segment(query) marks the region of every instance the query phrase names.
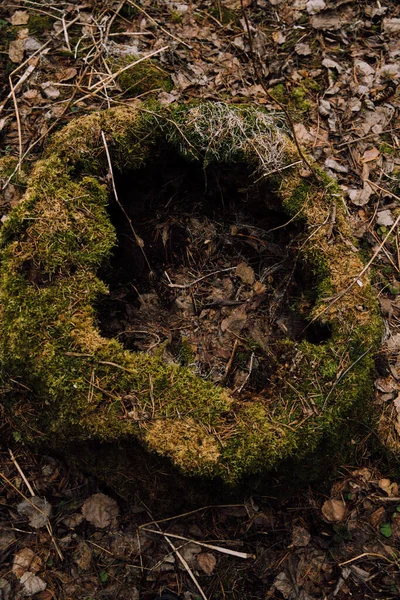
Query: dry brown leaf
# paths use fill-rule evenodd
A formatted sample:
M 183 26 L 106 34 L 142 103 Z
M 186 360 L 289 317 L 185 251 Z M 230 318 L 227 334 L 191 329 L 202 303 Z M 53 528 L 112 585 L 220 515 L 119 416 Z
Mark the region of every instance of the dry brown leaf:
M 294 525 L 292 533 L 292 546 L 297 547 L 303 547 L 307 546 L 311 538 L 310 534 L 304 527 Z
M 357 206 L 363 206 L 368 203 L 370 198 L 373 193 L 372 187 L 365 181 L 362 189 L 358 189 L 348 188 L 348 194 L 351 202 Z
M 213 553 L 202 552 L 197 555 L 197 560 L 198 566 L 206 575 L 211 576 L 213 572 L 217 562 L 216 558 Z
M 35 496 L 28 500 L 24 500 L 17 505 L 18 512 L 29 519 L 29 525 L 37 529 L 44 527 L 48 524 L 52 509 L 50 503 L 46 499 Z
M 233 311 L 231 315 L 224 319 L 221 323 L 221 329 L 223 333 L 228 330 L 233 332 L 239 334 L 245 325 L 247 320 L 247 316 L 245 308 L 246 307 L 240 306 Z
M 224 3 L 224 7 L 225 7 L 231 10 L 240 10 L 241 8 L 241 0 L 225 0 Z M 248 8 L 251 4 L 253 0 L 243 0 L 243 4 L 244 8 Z
M 92 555 L 92 551 L 89 545 L 85 541 L 81 540 L 78 545 L 74 553 L 74 561 L 81 570 L 86 571 L 90 569 L 91 565 Z
M 5 524 L 1 525 L 0 526 L 0 551 L 6 550 L 8 548 L 13 544 L 15 543 L 16 539 L 15 533 L 11 527 Z
M 32 572 L 28 571 L 20 578 L 20 582 L 23 587 L 23 595 L 26 596 L 34 596 L 34 595 L 44 591 L 46 589 L 47 585 L 41 578 L 35 575 Z
M 60 96 L 60 92 L 59 90 L 52 82 L 48 81 L 41 84 L 40 86 L 44 92 L 48 99 L 55 99 L 59 97 Z
M 376 160 L 380 155 L 380 151 L 375 147 L 365 151 L 361 159 L 362 162 L 370 162 Z
M 15 595 L 11 596 L 11 585 L 6 579 L 2 578 L 0 578 L 0 596 L 1 600 L 13 600 L 11 599 L 15 597 L 13 596 Z
M 393 482 L 393 483 L 387 478 L 383 478 L 379 480 L 378 484 L 381 489 L 385 492 L 386 492 L 389 497 L 394 497 L 398 496 L 399 492 L 398 486 L 397 483 Z
M 237 265 L 235 273 L 243 282 L 248 284 L 252 286 L 255 281 L 255 274 L 253 269 L 248 265 L 244 262 L 242 262 L 238 265 Z
M 61 521 L 68 527 L 68 528 L 73 529 L 79 525 L 84 519 L 83 515 L 79 513 L 75 513 L 71 515 L 66 517 Z
M 390 210 L 382 210 L 384 211 L 379 211 L 377 214 L 377 223 L 378 225 L 390 227 L 392 224 L 393 226 L 394 220 L 392 214 Z
M 77 69 L 73 67 L 68 67 L 64 69 L 57 73 L 57 80 L 61 82 L 68 81 L 74 78 L 77 74 Z
M 116 501 L 103 493 L 98 493 L 93 495 L 88 499 L 85 502 L 82 507 L 82 513 L 86 519 L 96 527 L 100 528 L 104 528 L 116 523 L 119 512 Z
M 18 10 L 14 12 L 14 13 L 11 17 L 11 24 L 14 26 L 24 25 L 28 23 L 29 19 L 29 15 L 28 11 L 22 10 Z
M 282 594 L 285 599 L 289 599 L 292 595 L 293 591 L 293 585 L 285 571 L 281 571 L 277 576 L 274 581 L 273 586 L 276 589 Z
M 186 543 L 181 549 L 180 552 L 184 559 L 185 559 L 187 563 L 192 564 L 194 563 L 196 557 L 201 551 L 201 547 L 197 544 L 193 542 L 188 542 L 190 543 Z
M 15 63 L 22 63 L 24 56 L 24 39 L 17 39 L 10 42 L 9 47 L 8 55 L 10 60 Z
M 17 578 L 21 578 L 25 572 L 29 570 L 31 573 L 35 573 L 41 569 L 42 563 L 41 558 L 34 553 L 30 548 L 22 548 L 14 557 L 12 571 Z
M 308 56 L 312 54 L 312 50 L 309 44 L 307 43 L 299 43 L 295 45 L 295 53 L 301 56 Z
M 375 528 L 382 523 L 384 515 L 385 515 L 385 509 L 382 505 L 370 515 L 369 520 L 372 527 Z
M 273 41 L 278 44 L 280 45 L 285 43 L 286 39 L 286 37 L 279 29 L 278 31 L 274 31 L 272 34 Z
M 322 513 L 325 519 L 330 522 L 336 522 L 334 523 L 340 522 L 344 519 L 346 508 L 345 503 L 341 500 L 333 499 L 329 499 L 323 504 L 322 509 Z
M 49 590 L 45 590 L 41 592 L 37 594 L 36 593 L 35 600 L 52 600 L 55 598 L 55 594 Z
M 388 34 L 395 34 L 399 32 L 400 32 L 400 18 L 386 18 L 384 19 L 383 20 L 383 28 L 385 33 Z
M 327 13 L 319 14 L 313 16 L 311 20 L 311 26 L 316 29 L 325 30 L 336 30 L 341 28 L 343 24 L 343 21 L 341 17 L 332 12 Z

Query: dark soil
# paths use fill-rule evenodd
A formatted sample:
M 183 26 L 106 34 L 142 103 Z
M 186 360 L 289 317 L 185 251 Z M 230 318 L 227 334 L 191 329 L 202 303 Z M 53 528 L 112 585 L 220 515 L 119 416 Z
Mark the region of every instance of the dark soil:
M 305 266 L 296 257 L 301 238 L 301 226 L 291 222 L 272 189 L 262 183 L 255 183 L 249 168 L 243 165 L 220 165 L 203 168 L 171 154 L 166 147 L 146 167 L 122 174 L 117 179 L 118 200 L 111 200 L 109 211 L 118 235 L 118 243 L 111 261 L 101 274 L 110 287 L 110 296 L 102 299 L 98 311 L 100 327 L 104 335 L 119 338 L 129 350 L 164 354 L 164 358 L 188 366 L 205 378 L 226 385 L 237 392 L 243 389 L 262 391 L 278 362 L 285 359 L 278 343 L 286 338 L 300 340 L 305 337 L 313 343 L 323 343 L 330 335 L 329 328 L 317 324 L 307 328 L 307 316 L 313 305 L 315 280 Z

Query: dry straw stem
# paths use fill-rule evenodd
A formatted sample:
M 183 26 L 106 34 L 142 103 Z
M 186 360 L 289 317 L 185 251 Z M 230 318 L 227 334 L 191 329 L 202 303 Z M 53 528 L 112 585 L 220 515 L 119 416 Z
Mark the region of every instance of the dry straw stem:
M 4 403 L 15 429 L 29 442 L 39 441 L 37 431 L 44 432 L 41 441 L 59 447 L 70 440 L 84 441 L 90 439 L 111 442 L 135 438 L 151 451 L 168 458 L 185 473 L 207 477 L 217 476 L 232 484 L 243 476 L 271 469 L 287 458 L 304 456 L 314 451 L 323 435 L 340 435 L 342 417 L 366 402 L 372 387 L 373 351 L 380 342 L 381 327 L 376 299 L 365 273 L 362 288 L 355 286 L 328 311 L 323 299 L 335 295 L 363 270 L 358 254 L 345 243 L 349 236 L 338 187 L 321 171 L 324 184 L 302 177 L 297 164 L 263 182 L 289 220 L 294 219 L 298 233 L 292 244 L 300 250 L 296 261 L 312 276 L 314 303 L 309 319 L 324 314 L 323 322 L 332 332 L 331 338 L 318 345 L 302 340 L 282 339 L 272 349 L 286 358 L 274 364 L 274 375 L 259 395 L 248 394 L 245 399 L 198 376 L 190 368 L 164 362 L 160 356 L 126 351 L 117 339 L 104 339 L 97 327 L 98 297 L 107 293 L 106 285 L 99 277 L 99 268 L 106 263 L 117 241 L 106 207 L 110 200 L 104 181 L 108 178 L 115 189 L 112 172 L 137 169 L 165 151 L 178 154 L 183 161 L 195 162 L 202 168 L 241 164 L 257 177 L 273 167 L 284 167 L 298 160 L 297 150 L 280 125 L 282 117 L 249 107 L 231 106 L 221 103 L 201 103 L 161 107 L 153 101 L 146 105 L 117 108 L 79 118 L 54 136 L 44 159 L 35 165 L 24 198 L 5 223 L 1 235 L 0 300 L 0 381 L 7 389 L 10 377 L 34 391 L 8 394 Z M 327 239 L 333 203 L 337 208 L 334 237 Z M 135 398 L 135 415 L 130 418 L 131 406 L 126 397 Z M 309 398 L 316 409 L 308 413 Z M 216 121 L 219 133 L 216 138 L 213 128 Z
M 142 503 L 146 510 L 152 521 L 156 526 L 158 530 L 156 533 L 162 535 L 167 543 L 171 548 L 178 558 L 199 592 L 203 600 L 208 600 L 208 599 L 201 586 L 187 562 L 171 540 L 171 537 L 176 537 L 163 532 L 156 521 L 154 521 L 153 517 L 150 511 L 146 505 L 142 501 Z
M 374 557 L 379 558 L 388 562 L 391 564 L 399 565 L 399 561 L 398 560 L 390 559 L 387 557 L 381 554 L 377 553 L 365 552 L 344 562 L 338 563 L 338 566 L 341 567 L 347 564 L 353 563 L 354 562 L 362 558 L 367 557 Z
M 165 534 L 163 531 L 146 528 L 142 526 L 141 529 L 146 532 L 153 533 L 159 535 L 167 535 L 172 538 L 182 540 L 188 543 L 194 543 L 220 553 L 244 559 L 253 559 L 257 557 L 253 554 L 245 553 L 218 546 L 197 540 L 174 534 L 169 533 Z

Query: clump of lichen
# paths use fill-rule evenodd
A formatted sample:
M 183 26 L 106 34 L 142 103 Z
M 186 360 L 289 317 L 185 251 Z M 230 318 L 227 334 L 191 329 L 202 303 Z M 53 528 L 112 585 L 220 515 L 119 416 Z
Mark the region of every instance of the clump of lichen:
M 374 350 L 379 342 L 380 326 L 376 301 L 357 253 L 346 241 L 349 235 L 342 208 L 340 190 L 331 179 L 319 171 L 319 179 L 303 177 L 297 166 L 289 167 L 298 156 L 291 141 L 279 125 L 281 118 L 255 109 L 211 103 L 167 108 L 155 104 L 117 108 L 78 119 L 54 136 L 45 157 L 34 167 L 24 199 L 6 221 L 1 236 L 0 291 L 0 379 L 7 415 L 27 441 L 44 441 L 57 446 L 76 440 L 115 441 L 135 437 L 150 450 L 167 457 L 184 472 L 235 481 L 242 476 L 278 466 L 278 462 L 295 454 L 298 458 L 316 448 L 324 435 L 340 431 L 340 423 L 354 406 L 367 401 L 371 381 Z M 187 367 L 168 364 L 159 357 L 126 351 L 117 340 L 102 338 L 96 325 L 96 298 L 108 291 L 97 275 L 117 240 L 107 212 L 108 194 L 103 182 L 108 171 L 102 133 L 107 140 L 113 166 L 117 170 L 139 168 L 162 143 L 187 159 L 206 163 L 246 163 L 252 167 L 257 177 L 275 171 L 270 181 L 288 216 L 303 224 L 303 233 L 298 237 L 299 259 L 313 274 L 317 298 L 310 318 L 329 324 L 333 336 L 322 345 L 285 340 L 285 358 L 269 382 L 268 393 L 250 398 L 233 398 L 228 391 L 200 378 Z

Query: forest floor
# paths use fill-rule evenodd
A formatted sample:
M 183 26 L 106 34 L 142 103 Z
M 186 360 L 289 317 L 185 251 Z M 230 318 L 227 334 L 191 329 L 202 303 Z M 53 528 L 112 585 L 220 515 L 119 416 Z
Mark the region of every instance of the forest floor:
M 251 104 L 289 113 L 293 136 L 342 187 L 350 227 L 367 261 L 373 258 L 370 274 L 378 296 L 385 325 L 385 337 L 377 360 L 374 403 L 387 422 L 388 437 L 400 436 L 400 236 L 399 232 L 400 148 L 399 135 L 400 6 L 396 0 L 291 0 L 187 0 L 137 0 L 48 2 L 44 0 L 5 0 L 0 5 L 0 156 L 15 156 L 26 174 L 44 149 L 49 136 L 76 116 L 122 104 L 132 104 L 152 96 L 163 104 L 199 99 Z M 165 589 L 187 600 L 238 599 L 388 599 L 400 596 L 400 500 L 398 468 L 372 444 L 378 432 L 367 427 L 353 441 L 353 459 L 325 481 L 297 487 L 292 494 L 279 495 L 277 485 L 268 496 L 248 493 L 239 503 L 217 504 L 166 514 L 157 510 L 157 496 L 149 506 L 138 487 L 134 502 L 54 456 L 41 455 L 22 445 L 5 420 L 1 426 L 0 481 L 0 600 L 33 596 L 39 600 L 96 599 L 153 600 Z M 24 184 L 4 179 L 0 200 L 1 223 L 22 197 Z M 255 276 L 245 262 L 241 269 L 244 283 Z M 247 373 L 236 372 L 232 385 L 242 386 Z

